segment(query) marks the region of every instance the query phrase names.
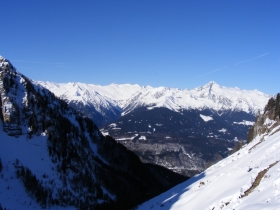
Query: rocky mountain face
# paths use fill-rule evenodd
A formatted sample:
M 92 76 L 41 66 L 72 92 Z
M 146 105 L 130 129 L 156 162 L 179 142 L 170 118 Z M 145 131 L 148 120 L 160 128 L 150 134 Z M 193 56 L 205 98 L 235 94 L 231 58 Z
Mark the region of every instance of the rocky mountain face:
M 0 96 L 2 107 L 1 105 L 2 109 L 1 115 L 3 120 L 3 130 L 7 132 L 8 134 L 9 135 L 18 136 L 22 134 L 22 130 L 20 126 L 18 125 L 20 124 L 19 117 L 19 108 L 16 104 L 12 103 L 16 98 L 16 93 L 14 90 L 9 96 L 8 94 L 10 84 L 14 85 L 14 80 L 15 74 L 13 74 L 9 75 L 9 69 L 10 67 L 13 71 L 14 70 L 14 66 L 10 66 L 9 62 L 6 61 L 2 58 L 0 58 L 1 66 L 2 70 L 3 69 L 0 73 L 0 88 L 1 96 Z M 5 89 L 8 90 L 8 91 L 5 91 Z
M 266 133 L 270 133 L 274 128 L 280 125 L 280 94 L 278 93 L 275 97 L 271 97 L 268 102 L 264 109 L 264 110 L 263 114 L 259 114 L 255 121 L 254 126 L 251 126 L 248 132 L 248 142 L 251 142 L 257 135 L 261 135 Z
M 157 164 L 165 167 L 183 175 L 191 176 L 203 170 L 213 163 L 231 153 L 231 149 L 239 142 L 246 141 L 248 128 L 253 124 L 257 113 L 262 110 L 269 98 L 269 96 L 256 90 L 241 90 L 238 88 L 229 88 L 221 86 L 214 82 L 210 82 L 204 86 L 196 88 L 192 90 L 182 90 L 174 88 L 159 87 L 155 88 L 149 86 L 129 85 L 119 85 L 113 84 L 105 86 L 77 83 L 57 84 L 49 82 L 35 82 L 54 92 L 57 96 L 62 98 L 68 102 L 71 106 L 86 114 L 94 120 L 101 122 L 99 117 L 105 116 L 109 116 L 99 124 L 104 135 L 111 135 L 119 142 L 137 154 L 143 162 Z M 100 115 L 97 119 L 92 115 Z M 105 111 L 100 112 L 102 106 Z
M 3 129 L 0 133 L 0 208 L 15 209 L 69 208 L 82 209 L 129 209 L 177 184 L 186 178 L 161 167 L 150 164 L 145 164 L 132 152 L 109 136 L 104 137 L 92 120 L 72 108 L 64 101 L 58 98 L 48 90 L 33 83 L 30 79 L 18 72 L 8 60 L 0 56 L 0 125 Z

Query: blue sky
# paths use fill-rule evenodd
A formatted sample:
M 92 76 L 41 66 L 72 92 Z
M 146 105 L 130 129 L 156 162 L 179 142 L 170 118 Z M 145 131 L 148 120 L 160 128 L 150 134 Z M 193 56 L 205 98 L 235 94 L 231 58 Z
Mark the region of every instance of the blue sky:
M 0 54 L 11 61 L 18 71 L 35 80 L 58 82 L 79 82 L 106 85 L 113 83 L 123 84 L 127 83 L 143 85 L 149 85 L 154 87 L 163 86 L 184 89 L 191 89 L 205 84 L 210 81 L 214 81 L 223 86 L 245 89 L 257 89 L 268 94 L 277 94 L 280 90 L 280 1 L 238 0 L 234 1 L 224 0 L 217 1 L 167 0 L 101 0 L 50 0 L 46 1 L 40 0 L 0 0 L 1 12 Z

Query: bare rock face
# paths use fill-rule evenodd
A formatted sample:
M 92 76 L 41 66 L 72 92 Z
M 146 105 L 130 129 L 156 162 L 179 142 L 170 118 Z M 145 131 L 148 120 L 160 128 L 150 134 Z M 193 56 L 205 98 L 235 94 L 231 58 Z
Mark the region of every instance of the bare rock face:
M 13 78 L 14 77 L 16 73 L 13 66 L 9 63 L 10 62 L 2 57 L 0 57 L 0 105 L 2 109 L 2 113 L 3 121 L 4 125 L 3 126 L 4 131 L 7 132 L 8 135 L 13 136 L 18 136 L 22 134 L 22 131 L 20 125 L 20 120 L 19 111 L 17 106 L 14 102 L 14 101 L 16 97 L 16 90 L 15 92 L 16 87 L 14 87 Z
M 248 142 L 249 142 L 258 135 L 264 134 L 265 133 L 269 133 L 276 127 L 280 124 L 280 93 L 279 93 L 275 96 L 270 98 L 266 106 L 265 107 L 263 114 L 259 114 L 254 125 L 249 129 L 248 136 Z

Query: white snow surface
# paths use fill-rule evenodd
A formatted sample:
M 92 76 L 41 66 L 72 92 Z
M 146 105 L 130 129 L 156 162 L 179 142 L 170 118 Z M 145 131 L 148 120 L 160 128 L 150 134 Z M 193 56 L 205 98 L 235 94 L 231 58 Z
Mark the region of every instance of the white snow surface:
M 200 114 L 200 117 L 206 122 L 211 121 L 209 120 L 213 120 L 214 119 L 210 116 L 207 116 Z
M 268 134 L 258 135 L 254 140 L 232 155 L 212 166 L 200 174 L 193 177 L 185 182 L 178 185 L 164 193 L 144 203 L 138 207 L 138 210 L 144 210 L 148 209 L 157 210 L 165 210 L 169 209 L 176 210 L 211 210 L 213 209 L 218 210 L 222 209 L 233 210 L 264 210 L 262 209 L 280 210 L 280 162 L 270 168 L 263 178 L 258 186 L 246 197 L 241 197 L 247 189 L 249 189 L 260 171 L 268 168 L 270 164 L 280 161 L 280 132 L 274 132 L 280 129 L 280 125 Z M 262 138 L 265 140 L 259 143 Z
M 251 126 L 254 125 L 254 122 L 250 121 L 246 121 L 244 120 L 241 122 L 234 122 L 234 124 L 238 124 L 249 125 Z
M 123 101 L 129 98 L 132 94 L 141 89 L 140 85 L 121 84 L 123 85 L 111 84 L 106 86 L 102 86 L 93 84 L 88 84 L 76 82 L 62 83 L 54 83 L 50 82 L 34 81 L 34 83 L 41 85 L 45 87 L 51 91 L 57 96 L 61 98 L 66 99 L 70 101 L 78 101 L 84 104 L 93 104 L 93 105 L 97 104 L 102 105 L 106 107 L 108 104 L 112 104 L 116 106 L 121 105 Z
M 138 134 L 135 134 L 135 135 L 131 137 L 122 138 L 114 139 L 117 141 L 121 141 L 132 140 L 138 136 Z
M 223 128 L 217 131 L 219 132 L 223 132 L 223 133 L 227 132 L 227 129 Z
M 146 140 L 146 136 L 140 136 L 139 140 Z
M 192 90 L 187 89 L 183 90 L 175 88 L 143 86 L 127 84 L 112 84 L 105 86 L 90 84 L 78 83 L 58 83 L 34 81 L 34 83 L 42 85 L 51 91 L 57 96 L 70 101 L 79 101 L 85 104 L 93 104 L 98 111 L 100 106 L 107 107 L 110 105 L 116 106 L 122 109 L 124 115 L 139 107 L 147 107 L 149 110 L 157 107 L 164 107 L 177 112 L 183 109 L 197 109 L 201 110 L 207 108 L 218 111 L 225 110 L 235 110 L 256 113 L 261 110 L 262 110 L 271 96 L 263 93 L 257 90 L 242 90 L 238 88 L 230 88 L 218 85 L 218 84 L 212 81 L 201 87 L 196 88 Z

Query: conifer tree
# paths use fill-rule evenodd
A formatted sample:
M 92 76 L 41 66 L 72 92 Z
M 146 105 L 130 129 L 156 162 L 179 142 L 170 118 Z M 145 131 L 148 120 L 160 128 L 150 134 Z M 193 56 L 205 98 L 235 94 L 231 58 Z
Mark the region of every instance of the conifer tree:
M 2 170 L 2 162 L 0 157 L 0 173 Z

